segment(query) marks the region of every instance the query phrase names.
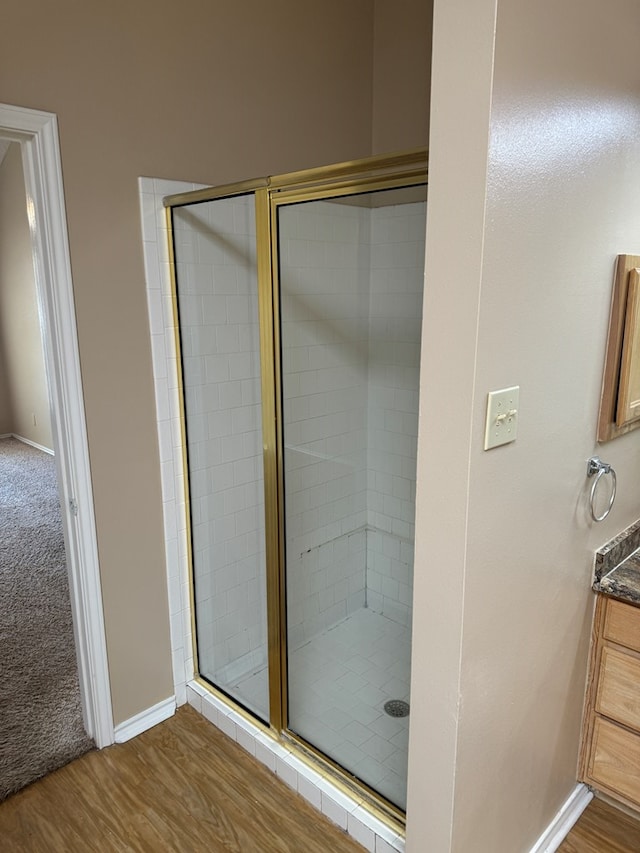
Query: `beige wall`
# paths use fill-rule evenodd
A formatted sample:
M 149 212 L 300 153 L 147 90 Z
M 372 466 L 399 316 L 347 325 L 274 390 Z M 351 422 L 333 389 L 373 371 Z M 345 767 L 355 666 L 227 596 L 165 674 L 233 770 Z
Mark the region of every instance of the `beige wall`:
M 372 153 L 376 154 L 397 151 L 407 148 L 427 146 L 429 131 L 429 100 L 431 61 L 430 53 L 433 0 L 374 0 L 374 43 Z
M 408 852 L 430 849 L 460 853 L 510 853 L 529 850 L 574 787 L 593 598 L 590 588 L 594 550 L 639 517 L 640 436 L 634 432 L 598 449 L 595 436 L 615 254 L 640 252 L 640 210 L 633 200 L 640 178 L 640 78 L 635 47 L 640 33 L 640 8 L 635 0 L 614 0 L 606 5 L 592 0 L 477 0 L 436 0 L 435 11 L 426 297 L 423 351 L 415 610 Z M 482 451 L 486 392 L 513 384 L 521 385 L 519 434 L 516 443 L 487 452 Z M 618 470 L 618 496 L 611 517 L 596 525 L 586 515 L 586 461 L 596 450 Z
M 215 184 L 366 156 L 372 153 L 373 1 L 248 0 L 238 3 L 204 0 L 88 3 L 77 0 L 29 0 L 4 8 L 0 45 L 0 101 L 52 111 L 58 115 L 98 536 L 114 714 L 117 724 L 172 693 L 157 441 L 136 180 L 141 174 Z M 420 82 L 419 108 L 388 141 L 393 148 L 420 145 L 426 113 L 426 82 Z M 426 65 L 421 44 L 417 63 Z
M 17 143 L 12 143 L 0 167 L 0 361 L 3 365 L 4 395 L 8 418 L 3 417 L 2 397 L 0 397 L 0 434 L 11 432 L 49 449 L 53 449 L 48 392 L 36 289 L 20 147 Z M 0 378 L 0 396 L 3 383 Z

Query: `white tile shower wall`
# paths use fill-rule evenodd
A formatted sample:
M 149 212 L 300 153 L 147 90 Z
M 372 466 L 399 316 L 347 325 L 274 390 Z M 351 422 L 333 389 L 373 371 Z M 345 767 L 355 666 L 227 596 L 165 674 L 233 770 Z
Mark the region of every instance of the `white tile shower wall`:
M 142 234 L 155 389 L 163 504 L 163 511 L 174 685 L 177 705 L 186 703 L 186 683 L 194 677 L 194 665 L 191 632 L 190 584 L 187 556 L 186 524 L 177 365 L 175 346 L 175 328 L 169 262 L 167 231 L 163 198 L 167 195 L 202 188 L 198 184 L 149 178 L 139 178 Z
M 426 202 L 416 202 L 371 210 L 371 287 L 369 341 L 367 480 L 368 531 L 367 536 L 367 606 L 403 624 L 410 624 L 413 580 L 413 555 L 420 343 L 424 269 L 424 245 Z
M 266 665 L 267 653 L 264 499 L 260 387 L 260 363 L 255 236 L 255 202 L 252 194 L 191 205 L 174 210 L 175 255 L 179 286 L 179 307 L 191 491 L 190 500 L 199 664 L 201 673 L 227 689 L 236 678 Z M 268 698 L 265 694 L 259 710 L 266 714 Z
M 419 357 L 424 265 L 425 202 L 371 209 L 332 202 L 315 202 L 280 209 L 280 227 L 286 468 L 289 637 L 294 648 L 365 603 L 406 626 L 411 621 Z M 367 577 L 361 576 L 364 558 Z
M 280 208 L 279 216 L 285 466 L 288 627 L 290 644 L 294 648 L 364 605 L 366 550 L 366 478 L 367 352 L 369 293 L 369 210 L 322 200 Z

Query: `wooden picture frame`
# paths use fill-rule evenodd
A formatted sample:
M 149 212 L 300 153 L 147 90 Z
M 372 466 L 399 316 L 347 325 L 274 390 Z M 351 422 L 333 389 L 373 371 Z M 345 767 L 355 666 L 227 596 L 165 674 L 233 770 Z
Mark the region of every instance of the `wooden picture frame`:
M 597 435 L 598 442 L 606 442 L 640 427 L 640 256 L 621 254 L 617 258 L 611 307 Z

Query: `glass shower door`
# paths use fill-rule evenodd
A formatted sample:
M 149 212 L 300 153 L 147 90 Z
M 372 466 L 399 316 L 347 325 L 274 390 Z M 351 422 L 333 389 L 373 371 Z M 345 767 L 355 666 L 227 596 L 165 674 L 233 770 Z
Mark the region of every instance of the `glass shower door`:
M 419 366 L 427 186 L 281 204 L 276 207 L 280 317 L 288 681 L 288 729 L 404 810 L 406 795 Z
M 244 708 L 267 724 L 276 740 L 301 756 L 314 753 L 328 775 L 357 782 L 364 799 L 400 821 L 406 803 L 419 369 L 426 213 L 426 162 L 423 151 L 187 192 L 164 199 L 170 214 L 183 424 L 173 424 L 176 443 L 182 433 L 196 673 L 231 708 Z
M 199 674 L 263 720 L 269 721 L 264 490 L 257 281 L 255 196 L 251 193 L 172 207 L 172 219 L 184 406 L 196 640 Z

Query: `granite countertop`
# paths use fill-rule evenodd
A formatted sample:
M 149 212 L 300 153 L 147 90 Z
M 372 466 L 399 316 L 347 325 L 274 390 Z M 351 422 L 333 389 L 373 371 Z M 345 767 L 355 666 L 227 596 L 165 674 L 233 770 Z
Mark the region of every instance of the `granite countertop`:
M 640 605 L 640 520 L 632 525 L 596 552 L 594 567 L 594 581 L 592 587 L 594 591 L 632 603 Z

